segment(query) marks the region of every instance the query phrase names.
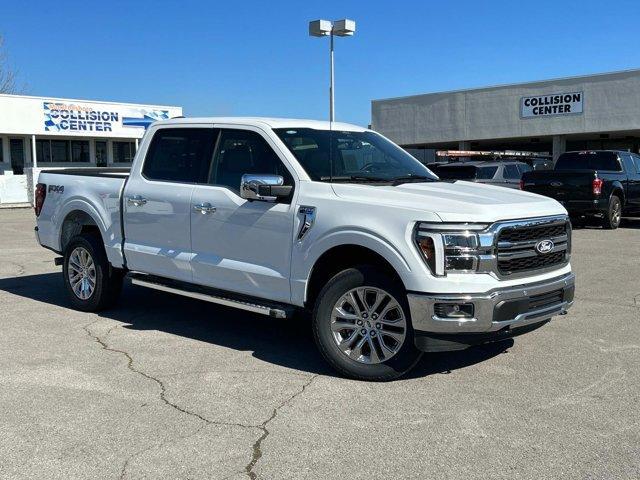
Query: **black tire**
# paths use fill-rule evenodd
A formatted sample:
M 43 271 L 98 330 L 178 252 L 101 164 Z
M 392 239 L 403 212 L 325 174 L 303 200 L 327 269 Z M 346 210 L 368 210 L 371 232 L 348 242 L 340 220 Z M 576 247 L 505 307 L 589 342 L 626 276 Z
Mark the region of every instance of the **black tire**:
M 314 338 L 318 348 L 325 359 L 333 368 L 343 375 L 356 380 L 377 381 L 390 381 L 400 377 L 414 367 L 423 354 L 415 347 L 414 336 L 406 294 L 399 281 L 395 280 L 373 267 L 366 265 L 352 268 L 342 271 L 329 280 L 317 297 L 312 316 L 312 325 Z M 343 295 L 357 287 L 372 287 L 383 290 L 392 296 L 402 309 L 406 322 L 405 337 L 404 341 L 395 354 L 381 363 L 365 364 L 351 358 L 339 348 L 331 329 L 331 321 L 333 308 Z
M 612 230 L 618 228 L 620 224 L 621 219 L 622 207 L 622 203 L 619 197 L 615 195 L 612 195 L 609 202 L 608 210 L 604 214 L 603 218 L 602 223 L 603 228 Z
M 91 312 L 100 311 L 113 305 L 117 300 L 121 291 L 124 276 L 121 270 L 112 268 L 106 256 L 103 244 L 97 236 L 89 234 L 82 234 L 73 237 L 68 243 L 64 250 L 63 273 L 64 284 L 71 302 L 76 309 Z M 88 253 L 94 266 L 95 284 L 92 292 L 88 298 L 81 298 L 74 292 L 69 274 L 69 263 L 72 254 L 77 248 L 81 248 Z

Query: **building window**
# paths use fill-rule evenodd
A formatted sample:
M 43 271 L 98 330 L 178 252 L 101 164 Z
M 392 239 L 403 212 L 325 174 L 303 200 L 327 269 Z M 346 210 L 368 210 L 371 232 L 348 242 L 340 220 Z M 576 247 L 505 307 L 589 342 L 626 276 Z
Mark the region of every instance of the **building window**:
M 52 162 L 59 163 L 70 162 L 69 147 L 69 142 L 64 140 L 50 140 L 51 148 L 51 156 Z
M 131 163 L 135 155 L 136 149 L 135 142 L 123 141 L 112 141 L 113 149 L 113 163 Z
M 71 162 L 90 162 L 89 147 L 89 141 L 71 141 Z
M 89 141 L 70 140 L 55 140 L 41 139 L 36 141 L 36 157 L 38 163 L 52 163 L 82 162 L 86 163 L 90 162 Z
M 36 140 L 36 155 L 37 163 L 51 162 L 51 151 L 50 140 Z
M 4 161 L 3 158 L 3 138 L 0 137 L 0 163 Z

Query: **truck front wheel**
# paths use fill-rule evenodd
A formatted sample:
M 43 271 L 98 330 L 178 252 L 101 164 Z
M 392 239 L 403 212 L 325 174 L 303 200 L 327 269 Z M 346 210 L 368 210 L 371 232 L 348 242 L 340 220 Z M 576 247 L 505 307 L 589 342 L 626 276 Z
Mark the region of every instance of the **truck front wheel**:
M 99 311 L 112 305 L 117 299 L 122 288 L 123 276 L 122 271 L 112 268 L 109 263 L 101 241 L 95 235 L 87 234 L 83 234 L 73 237 L 68 243 L 64 252 L 63 271 L 64 283 L 69 295 L 70 300 L 74 307 L 83 311 Z
M 342 271 L 329 280 L 316 299 L 312 321 L 315 341 L 320 351 L 330 365 L 345 376 L 359 380 L 388 381 L 400 377 L 417 363 L 422 354 L 414 345 L 414 336 L 405 292 L 398 282 L 371 266 L 360 266 Z

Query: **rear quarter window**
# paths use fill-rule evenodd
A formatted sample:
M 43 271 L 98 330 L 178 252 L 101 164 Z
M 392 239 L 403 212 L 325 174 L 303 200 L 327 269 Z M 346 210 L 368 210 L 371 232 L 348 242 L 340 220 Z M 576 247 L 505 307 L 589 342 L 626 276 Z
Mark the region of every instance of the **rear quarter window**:
M 444 166 L 438 168 L 438 175 L 441 179 L 446 180 L 472 180 L 476 178 L 477 167 L 469 165 L 471 166 Z

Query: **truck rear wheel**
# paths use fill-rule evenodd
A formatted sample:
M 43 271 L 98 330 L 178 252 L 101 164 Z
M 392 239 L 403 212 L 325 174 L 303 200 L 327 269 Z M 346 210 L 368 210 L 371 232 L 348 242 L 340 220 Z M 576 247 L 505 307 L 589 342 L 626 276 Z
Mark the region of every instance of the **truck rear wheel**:
M 616 229 L 619 227 L 621 220 L 622 208 L 622 204 L 620 198 L 615 195 L 612 195 L 609 202 L 609 206 L 607 212 L 604 213 L 602 225 L 604 229 Z
M 312 320 L 315 341 L 320 351 L 329 364 L 345 376 L 359 380 L 386 381 L 398 378 L 411 369 L 419 360 L 422 354 L 414 345 L 414 335 L 405 290 L 386 275 L 371 266 L 360 266 L 342 271 L 329 280 L 316 299 Z
M 64 251 L 63 272 L 64 283 L 69 295 L 70 300 L 74 307 L 83 311 L 98 311 L 109 307 L 116 301 L 122 288 L 123 276 L 122 271 L 112 268 L 108 261 L 102 244 L 99 238 L 90 234 L 82 234 L 74 237 L 69 241 Z

